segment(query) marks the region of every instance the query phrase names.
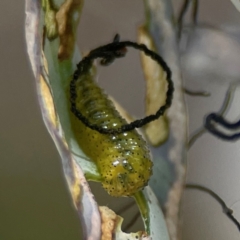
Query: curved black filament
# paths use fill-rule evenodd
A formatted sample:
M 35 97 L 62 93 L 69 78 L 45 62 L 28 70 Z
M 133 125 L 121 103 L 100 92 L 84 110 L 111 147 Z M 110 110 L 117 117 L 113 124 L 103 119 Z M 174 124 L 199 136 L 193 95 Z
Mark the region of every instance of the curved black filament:
M 135 128 L 139 128 L 150 122 L 155 120 L 162 116 L 168 107 L 169 108 L 171 106 L 173 95 L 174 90 L 173 83 L 171 79 L 171 70 L 161 56 L 154 52 L 148 49 L 144 44 L 139 44 L 134 42 L 128 41 L 119 42 L 119 35 L 116 35 L 113 42 L 109 44 L 99 47 L 93 50 L 85 57 L 81 60 L 77 66 L 77 70 L 75 71 L 72 79 L 70 83 L 70 92 L 71 110 L 76 117 L 86 125 L 86 126 L 103 134 L 118 134 L 135 129 Z M 107 65 L 113 62 L 117 58 L 124 57 L 127 51 L 126 47 L 131 47 L 144 52 L 148 56 L 159 64 L 164 70 L 166 74 L 166 79 L 168 83 L 168 89 L 166 95 L 166 101 L 164 105 L 160 107 L 158 111 L 154 114 L 144 117 L 146 118 L 136 120 L 128 124 L 123 125 L 118 128 L 106 129 L 92 123 L 77 109 L 76 104 L 77 93 L 76 90 L 76 83 L 80 75 L 85 74 L 89 71 L 92 66 L 94 59 L 101 58 L 101 65 Z
M 194 184 L 186 184 L 186 189 L 194 189 L 202 191 L 209 194 L 211 196 L 220 204 L 223 210 L 224 214 L 226 214 L 229 219 L 237 226 L 238 230 L 239 232 L 240 230 L 240 224 L 237 219 L 233 216 L 233 210 L 227 207 L 226 203 L 224 201 L 221 197 L 211 190 L 210 189 L 200 185 Z
M 236 122 L 232 123 L 226 120 L 221 116 L 215 113 L 212 113 L 208 115 L 205 120 L 205 128 L 214 135 L 224 140 L 234 141 L 240 139 L 240 132 L 239 132 L 232 134 L 227 134 L 221 131 L 216 128 L 216 124 L 220 125 L 224 127 L 229 130 L 234 130 L 240 128 L 240 120 Z

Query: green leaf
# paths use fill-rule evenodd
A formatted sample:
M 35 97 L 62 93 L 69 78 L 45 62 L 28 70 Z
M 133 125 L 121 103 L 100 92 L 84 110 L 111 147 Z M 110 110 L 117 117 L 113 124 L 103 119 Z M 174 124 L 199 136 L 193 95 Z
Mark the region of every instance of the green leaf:
M 83 221 L 83 226 L 86 238 L 99 239 L 101 234 L 101 224 L 104 222 L 97 205 L 86 181 L 85 176 L 89 179 L 97 181 L 101 179 L 99 172 L 95 163 L 85 155 L 81 148 L 77 143 L 71 125 L 68 94 L 66 92 L 67 87 L 78 62 L 81 58 L 78 48 L 75 43 L 76 31 L 82 8 L 82 0 L 71 0 L 61 1 L 56 0 L 52 2 L 44 0 L 44 10 L 37 0 L 26 0 L 26 35 L 28 52 L 32 67 L 35 76 L 40 106 L 42 111 L 42 115 L 47 128 L 52 137 L 61 156 L 64 173 L 73 201 L 75 207 L 80 217 Z M 145 203 L 140 205 L 140 210 L 144 218 L 146 229 L 151 235 L 154 234 L 152 240 L 157 239 L 161 236 L 161 240 L 169 240 L 167 230 L 161 210 L 153 193 L 148 187 L 144 192 L 143 196 L 140 191 L 137 202 Z M 45 29 L 49 33 L 57 27 L 50 24 L 43 13 L 50 14 L 46 11 L 54 11 L 56 14 L 56 20 L 58 28 L 58 34 L 51 35 L 45 33 Z M 116 228 L 116 235 L 120 234 L 118 239 L 121 239 L 120 228 Z M 51 3 L 52 8 L 47 8 L 47 3 Z M 144 233 L 145 239 L 151 238 Z
M 187 115 L 183 95 L 183 90 L 181 72 L 179 61 L 179 50 L 173 20 L 174 18 L 172 10 L 171 1 L 165 0 L 145 0 L 146 22 L 145 27 L 151 36 L 159 54 L 161 54 L 169 66 L 172 72 L 172 78 L 174 82 L 174 96 L 172 105 L 167 114 L 169 121 L 170 134 L 166 143 L 158 148 L 152 149 L 154 165 L 153 175 L 150 181 L 150 185 L 161 203 L 169 231 L 170 237 L 172 239 L 177 239 L 179 222 L 179 212 L 180 202 L 185 182 L 186 166 L 186 151 L 187 129 Z
M 59 40 L 55 39 L 52 43 L 52 48 L 49 54 L 49 58 L 53 57 L 52 60 L 45 58 L 44 54 L 42 54 L 43 19 L 43 11 L 38 1 L 32 0 L 26 0 L 26 31 L 27 49 L 35 78 L 38 96 L 44 122 L 55 143 L 60 155 L 61 155 L 64 173 L 73 201 L 75 207 L 82 221 L 84 230 L 84 238 L 88 238 L 99 239 L 101 234 L 101 217 L 96 203 L 87 183 L 83 172 L 80 166 L 76 162 L 71 151 L 69 149 L 64 137 L 62 128 L 60 124 L 58 116 L 62 113 L 67 115 L 61 107 L 59 115 L 56 110 L 55 105 L 57 101 L 52 99 L 52 94 L 51 83 L 60 90 L 61 86 L 60 83 L 67 79 L 71 74 L 75 63 L 80 57 L 79 53 L 77 56 L 73 55 L 72 59 L 64 62 L 58 61 L 57 54 L 57 44 Z M 67 119 L 62 116 L 65 124 L 68 125 Z M 59 81 L 59 83 L 54 82 L 54 77 L 56 77 L 56 81 Z M 49 62 L 50 64 L 50 68 L 46 67 Z M 66 98 L 64 107 L 66 108 Z M 63 90 L 61 93 L 63 97 Z

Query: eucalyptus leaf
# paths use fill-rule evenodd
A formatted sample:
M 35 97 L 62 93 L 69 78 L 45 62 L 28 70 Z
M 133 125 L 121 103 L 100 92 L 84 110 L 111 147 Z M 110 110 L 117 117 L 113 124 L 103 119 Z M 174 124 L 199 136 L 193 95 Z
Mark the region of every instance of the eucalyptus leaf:
M 98 207 L 90 190 L 87 183 L 82 170 L 75 162 L 63 138 L 61 127 L 57 120 L 58 119 L 57 115 L 54 115 L 53 107 L 50 103 L 55 102 L 45 98 L 47 95 L 49 98 L 49 94 L 46 94 L 46 87 L 42 87 L 44 82 L 47 85 L 49 81 L 43 77 L 49 72 L 44 72 L 44 62 L 46 66 L 45 60 L 42 56 L 42 36 L 41 31 L 42 27 L 41 14 L 42 10 L 39 1 L 31 0 L 26 0 L 26 29 L 27 49 L 36 82 L 38 97 L 42 113 L 43 119 L 47 128 L 55 143 L 61 156 L 64 172 L 73 200 L 76 209 L 81 219 L 85 238 L 88 239 L 100 239 L 101 231 L 101 219 Z
M 141 54 L 142 65 L 146 83 L 146 95 L 145 99 L 146 111 L 145 109 L 146 115 L 150 115 L 156 112 L 160 106 L 164 105 L 166 98 L 167 85 L 166 74 L 162 67 L 154 61 L 149 58 L 143 54 Z M 150 123 L 145 126 L 144 131 L 150 144 L 154 146 L 158 146 L 162 144 L 167 140 L 169 133 L 168 119 L 166 113 L 158 119 Z M 151 37 L 144 26 L 139 28 L 138 34 L 139 42 L 145 44 L 150 50 L 156 51 L 155 46 Z
M 75 139 L 71 124 L 68 93 L 66 91 L 67 87 L 78 62 L 81 58 L 78 48 L 75 43 L 77 27 L 81 13 L 83 1 L 79 0 L 53 1 L 43 1 L 45 7 L 43 9 L 39 1 L 31 0 L 26 0 L 26 30 L 27 48 L 32 67 L 35 77 L 38 96 L 43 118 L 47 128 L 54 141 L 62 159 L 64 173 L 73 201 L 75 207 L 81 220 L 84 233 L 84 239 L 100 239 L 102 234 L 103 218 L 95 201 L 85 177 L 89 180 L 99 181 L 101 178 L 96 165 L 89 157 L 85 155 Z M 169 240 L 167 229 L 159 206 L 153 192 L 147 188 L 143 194 L 139 193 L 139 201 L 146 202 L 139 208 L 144 217 L 147 233 L 143 231 L 139 236 L 143 239 L 159 239 L 160 235 L 162 240 Z M 56 21 L 53 26 L 51 25 L 52 17 L 47 25 L 45 15 L 49 9 L 56 13 L 56 17 L 58 29 L 58 34 L 54 34 L 54 38 L 46 32 L 47 28 L 56 27 Z M 128 236 L 121 232 L 120 227 L 112 229 L 112 235 L 118 236 L 118 239 L 124 239 L 120 236 Z M 46 4 L 51 2 L 53 7 L 48 9 Z M 149 237 L 149 233 L 154 235 Z M 132 238 L 137 235 L 132 234 Z
M 151 152 L 153 153 L 154 165 L 153 176 L 150 181 L 150 185 L 161 203 L 165 216 L 171 239 L 178 239 L 179 215 L 179 208 L 185 179 L 186 169 L 186 150 L 187 128 L 187 116 L 183 96 L 183 92 L 178 46 L 173 20 L 174 18 L 172 10 L 171 1 L 165 0 L 145 0 L 146 20 L 146 28 L 149 32 L 158 51 L 163 57 L 171 69 L 175 89 L 173 102 L 171 107 L 167 113 L 169 120 L 170 133 L 167 142 Z M 160 181 L 162 179 L 165 184 Z
M 239 12 L 240 10 L 240 1 L 238 0 L 231 0 L 231 1 L 237 9 Z
M 169 235 L 163 213 L 162 212 L 160 205 L 154 193 L 151 188 L 148 186 L 142 191 L 144 192 L 140 192 L 135 195 L 135 199 L 138 205 L 142 215 L 142 217 L 144 221 L 145 227 L 147 231 L 153 239 L 164 240 L 170 240 Z

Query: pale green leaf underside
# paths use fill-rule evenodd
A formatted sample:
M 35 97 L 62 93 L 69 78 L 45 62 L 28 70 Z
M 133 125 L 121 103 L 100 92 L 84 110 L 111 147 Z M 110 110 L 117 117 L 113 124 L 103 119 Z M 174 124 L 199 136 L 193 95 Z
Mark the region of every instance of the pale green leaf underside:
M 62 136 L 67 143 L 71 154 L 76 162 L 84 172 L 88 179 L 95 180 L 99 180 L 101 177 L 94 162 L 86 156 L 77 143 L 74 136 L 70 123 L 68 104 L 68 99 L 66 95 L 66 87 L 75 69 L 77 64 L 81 58 L 81 56 L 76 45 L 74 48 L 74 53 L 72 59 L 60 62 L 57 58 L 59 42 L 58 37 L 54 40 L 50 41 L 45 37 L 44 53 L 48 66 L 49 74 L 45 79 L 48 83 L 51 89 L 53 95 L 54 103 L 59 120 L 61 125 L 59 127 L 64 131 Z M 159 236 L 162 236 L 161 240 L 169 240 L 166 227 L 162 213 L 153 193 L 148 189 L 144 191 L 145 195 L 141 200 L 146 201 L 146 206 L 140 207 L 141 213 L 147 212 L 143 215 L 148 218 L 146 222 L 146 228 L 154 235 L 153 239 L 159 239 Z M 42 10 L 41 14 L 41 18 L 40 31 L 42 37 L 42 31 L 44 19 L 43 18 L 44 14 Z

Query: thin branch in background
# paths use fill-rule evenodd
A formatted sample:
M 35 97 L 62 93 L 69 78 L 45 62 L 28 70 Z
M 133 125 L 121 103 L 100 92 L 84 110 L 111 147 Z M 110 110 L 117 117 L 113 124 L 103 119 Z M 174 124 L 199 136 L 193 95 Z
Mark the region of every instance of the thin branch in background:
M 183 20 L 186 13 L 188 9 L 190 2 L 190 0 L 184 0 L 180 9 L 180 11 L 177 22 L 178 24 L 178 39 L 182 38 L 181 37 L 182 30 L 183 24 Z
M 129 223 L 125 226 L 123 231 L 126 232 L 130 231 L 129 230 L 137 220 L 140 216 L 140 212 L 139 211 L 132 217 L 131 218 L 131 219 Z M 121 215 L 120 216 L 125 212 L 132 208 L 136 203 L 137 202 L 133 201 L 127 204 L 122 208 L 117 211 L 116 210 L 117 215 Z
M 206 133 L 207 130 L 202 126 L 203 127 L 201 127 L 196 131 L 194 132 L 192 136 L 191 136 L 189 141 L 188 142 L 187 147 L 188 151 L 196 141 L 197 140 L 205 133 Z
M 134 224 L 140 216 L 140 214 L 138 211 L 133 217 L 131 221 L 125 226 L 123 230 L 124 232 L 128 232 L 129 230 Z
M 197 25 L 198 21 L 198 17 L 199 7 L 199 1 L 197 0 L 193 0 L 193 4 L 192 15 L 192 21 L 194 25 Z
M 240 138 L 240 133 L 229 134 L 229 135 L 217 129 L 217 125 L 221 125 L 227 129 L 230 130 L 234 130 L 239 128 L 240 126 L 240 120 L 236 121 L 238 122 L 231 123 L 224 119 L 224 113 L 226 112 L 232 101 L 234 91 L 236 87 L 236 85 L 230 85 L 227 92 L 224 103 L 222 107 L 218 113 L 211 113 L 206 116 L 204 125 L 205 129 L 215 136 L 220 138 L 224 140 L 232 141 L 237 140 Z
M 211 96 L 211 93 L 204 91 L 193 91 L 186 88 L 183 89 L 185 94 L 192 96 L 194 96 L 207 97 Z
M 181 37 L 183 26 L 184 18 L 188 10 L 189 6 L 191 3 L 192 1 L 192 6 L 191 21 L 191 25 L 195 26 L 196 24 L 197 26 L 198 20 L 199 2 L 198 0 L 184 0 L 180 9 L 180 12 L 178 18 L 178 39 L 182 38 Z
M 226 113 L 227 113 L 228 110 L 232 101 L 233 97 L 236 87 L 236 85 L 232 84 L 230 84 L 227 91 L 225 96 L 224 101 L 221 108 L 218 113 L 220 113 L 218 114 L 222 116 Z
M 226 203 L 223 200 L 223 199 L 214 192 L 211 190 L 203 186 L 195 184 L 186 184 L 186 189 L 194 189 L 202 191 L 207 193 L 215 199 L 221 206 L 223 210 L 224 214 L 226 214 L 229 219 L 236 225 L 239 231 L 240 231 L 240 224 L 237 219 L 233 216 L 233 210 L 227 207 Z
M 232 134 L 228 134 L 221 131 L 216 128 L 217 125 L 221 125 L 227 129 L 230 130 L 239 129 L 240 125 L 240 120 L 236 121 L 238 122 L 231 123 L 226 120 L 221 116 L 217 114 L 213 113 L 210 113 L 206 118 L 205 123 L 205 127 L 209 132 L 215 136 L 224 140 L 230 141 L 234 141 L 240 139 L 240 132 L 239 132 Z
M 230 84 L 227 91 L 222 105 L 218 113 L 220 116 L 224 116 L 227 112 L 231 104 L 235 89 L 236 89 L 236 86 L 231 84 Z M 202 126 L 190 136 L 190 139 L 187 145 L 187 148 L 190 149 L 196 141 L 197 140 L 205 133 L 207 132 L 207 128 L 206 130 L 205 126 Z
M 230 129 L 234 130 L 240 128 L 240 120 L 239 120 L 235 122 L 230 122 L 225 119 L 221 116 L 218 115 L 214 113 L 211 119 L 218 123 L 219 124 L 228 129 Z
M 131 201 L 131 202 L 127 204 L 117 211 L 116 210 L 117 215 L 121 215 L 122 214 L 126 211 L 127 211 L 131 208 L 136 204 L 135 201 Z

